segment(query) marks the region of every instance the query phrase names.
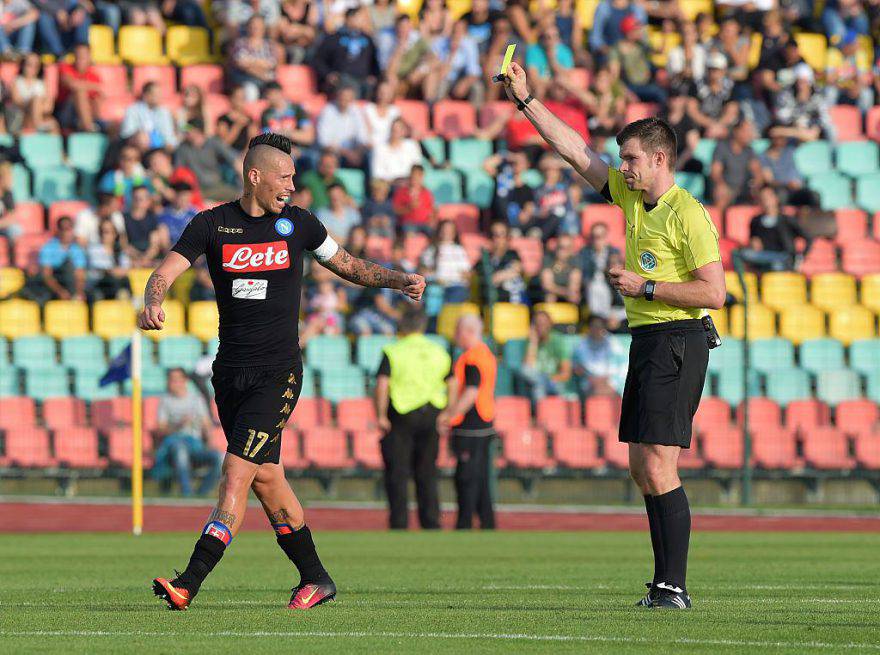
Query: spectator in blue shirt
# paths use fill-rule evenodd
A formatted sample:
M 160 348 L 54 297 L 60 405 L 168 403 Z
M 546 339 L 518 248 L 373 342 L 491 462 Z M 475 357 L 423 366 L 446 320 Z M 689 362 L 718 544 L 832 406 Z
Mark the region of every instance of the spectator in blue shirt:
M 597 7 L 594 16 L 593 26 L 589 36 L 589 48 L 591 53 L 601 60 L 605 59 L 613 46 L 622 39 L 623 35 L 620 29 L 620 24 L 623 18 L 631 14 L 637 19 L 640 24 L 646 24 L 648 20 L 647 13 L 643 7 L 628 0 L 602 0 Z
M 76 243 L 73 228 L 73 223 L 71 217 L 63 216 L 57 222 L 56 235 L 41 248 L 38 257 L 40 274 L 30 280 L 22 295 L 41 302 L 53 299 L 71 300 L 86 300 L 85 293 L 87 258 L 83 249 Z
M 440 36 L 433 41 L 432 50 L 439 61 L 432 69 L 425 83 L 425 97 L 429 102 L 449 98 L 460 100 L 467 99 L 476 104 L 481 104 L 484 89 L 480 83 L 482 72 L 477 44 L 468 34 L 468 23 L 461 18 L 453 26 L 450 37 Z
M 530 45 L 526 51 L 525 64 L 529 74 L 529 79 L 532 83 L 536 94 L 543 96 L 550 81 L 562 71 L 574 68 L 574 56 L 571 48 L 561 41 L 559 30 L 554 23 L 548 23 L 541 34 L 540 42 Z
M 126 145 L 121 149 L 119 157 L 119 167 L 115 170 L 110 170 L 103 175 L 98 184 L 98 191 L 123 198 L 123 209 L 127 209 L 131 206 L 132 194 L 135 187 L 144 186 L 152 193 L 153 186 L 141 163 L 141 158 L 138 149 L 132 145 Z
M 573 370 L 582 396 L 601 395 L 615 395 L 622 392 L 627 370 L 627 357 L 622 346 L 608 337 L 606 320 L 598 315 L 591 315 L 588 321 L 589 333 L 575 347 L 572 358 Z
M 198 211 L 193 205 L 192 198 L 192 186 L 184 181 L 179 181 L 172 184 L 171 188 L 174 193 L 173 199 L 158 216 L 159 228 L 161 232 L 164 249 L 167 249 L 176 244 L 185 228 Z

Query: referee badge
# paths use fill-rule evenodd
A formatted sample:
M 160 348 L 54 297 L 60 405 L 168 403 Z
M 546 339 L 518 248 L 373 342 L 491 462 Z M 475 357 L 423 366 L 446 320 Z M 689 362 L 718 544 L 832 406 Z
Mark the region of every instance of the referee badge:
M 658 262 L 656 256 L 651 252 L 646 250 L 641 252 L 639 256 L 639 263 L 643 270 L 650 272 L 656 269 Z
M 289 236 L 293 231 L 294 227 L 293 223 L 290 219 L 286 218 L 278 218 L 275 224 L 275 228 L 277 233 L 282 236 Z

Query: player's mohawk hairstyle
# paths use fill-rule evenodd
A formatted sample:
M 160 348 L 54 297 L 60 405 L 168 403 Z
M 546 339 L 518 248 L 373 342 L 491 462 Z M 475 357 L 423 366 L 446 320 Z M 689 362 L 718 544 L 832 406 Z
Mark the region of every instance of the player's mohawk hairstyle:
M 260 134 L 252 138 L 249 143 L 249 149 L 253 148 L 259 145 L 266 145 L 279 150 L 289 155 L 292 150 L 292 141 L 287 137 L 280 134 L 270 132 Z

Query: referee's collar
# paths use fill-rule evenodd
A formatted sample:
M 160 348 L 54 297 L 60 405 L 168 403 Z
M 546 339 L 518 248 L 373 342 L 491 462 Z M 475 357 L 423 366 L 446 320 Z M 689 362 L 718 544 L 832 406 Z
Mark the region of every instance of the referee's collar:
M 679 188 L 677 184 L 673 181 L 672 185 L 659 197 L 654 205 L 653 209 L 655 209 L 662 203 L 666 201 L 668 205 L 668 198 L 673 192 Z M 645 199 L 643 191 L 642 198 L 642 202 L 643 206 L 648 204 Z

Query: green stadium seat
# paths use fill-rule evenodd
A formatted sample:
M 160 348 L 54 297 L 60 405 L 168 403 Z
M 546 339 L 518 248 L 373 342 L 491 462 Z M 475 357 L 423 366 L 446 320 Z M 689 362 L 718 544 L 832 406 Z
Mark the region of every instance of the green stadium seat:
M 348 339 L 343 336 L 321 335 L 309 340 L 306 347 L 306 364 L 310 369 L 323 371 L 343 369 L 351 367 L 351 351 Z
M 794 154 L 795 165 L 800 174 L 807 177 L 817 174 L 826 173 L 834 170 L 832 159 L 832 148 L 828 142 L 819 140 L 821 141 L 806 142 L 798 146 Z
M 704 198 L 706 186 L 704 175 L 697 173 L 678 172 L 676 175 L 676 181 L 678 185 L 688 191 L 696 198 L 701 200 Z
M 863 174 L 876 173 L 880 167 L 880 155 L 878 155 L 878 144 L 872 141 L 851 141 L 839 143 L 836 148 L 836 169 L 840 172 L 855 178 Z
M 0 397 L 17 396 L 20 392 L 19 388 L 18 373 L 17 369 L 13 368 L 9 368 L 7 369 L 1 369 L 3 374 L 0 374 Z
M 483 139 L 469 138 L 462 139 L 454 139 L 449 143 L 450 163 L 454 168 L 469 172 L 475 169 L 482 170 L 482 165 L 485 159 L 489 158 L 493 153 L 493 145 L 491 141 Z
M 158 367 L 143 367 L 141 379 L 143 395 L 148 396 L 164 395 L 167 390 L 167 374 L 164 368 Z M 129 378 L 123 384 L 123 391 L 125 395 L 131 395 L 132 383 Z
M 483 209 L 488 208 L 491 204 L 494 196 L 495 182 L 493 178 L 483 171 L 471 170 L 465 177 L 466 195 L 466 199 L 468 203 L 474 204 Z
M 717 396 L 723 399 L 733 406 L 739 403 L 743 400 L 743 373 L 742 368 L 730 368 L 720 370 L 717 375 Z M 749 371 L 749 396 L 761 396 L 760 374 L 754 370 Z
M 421 139 L 421 144 L 424 148 L 431 156 L 435 164 L 442 164 L 446 162 L 446 140 L 441 137 L 432 137 L 432 138 Z
M 305 367 L 303 371 L 302 382 L 301 397 L 306 398 L 313 398 L 317 396 L 315 381 L 315 377 L 312 371 Z
M 68 163 L 76 169 L 87 173 L 96 174 L 100 171 L 108 141 L 107 136 L 100 133 L 73 133 L 68 138 Z
M 13 197 L 16 203 L 26 202 L 32 200 L 31 183 L 31 176 L 29 170 L 23 164 L 17 163 L 13 165 L 12 172 L 13 182 L 12 189 Z
M 816 339 L 806 341 L 801 344 L 799 350 L 800 367 L 812 373 L 817 373 L 823 370 L 834 370 L 845 368 L 844 354 L 844 348 L 841 342 L 835 339 Z
M 206 348 L 205 352 L 209 355 L 216 355 L 219 347 L 219 338 L 215 337 L 210 340 L 206 343 Z
M 0 371 L 11 367 L 12 365 L 9 355 L 8 346 L 8 342 L 6 338 L 0 335 Z
M 425 174 L 424 185 L 433 193 L 436 204 L 443 204 L 458 203 L 462 202 L 462 190 L 461 175 L 458 171 L 442 169 L 426 169 Z M 481 172 L 475 171 L 471 173 L 475 175 Z M 485 173 L 481 173 L 487 177 L 490 177 Z M 468 202 L 474 202 L 469 199 Z M 469 174 L 468 179 L 472 176 Z
M 880 369 L 876 369 L 867 374 L 866 397 L 876 403 L 880 403 Z
M 358 367 L 349 366 L 345 368 L 327 369 L 321 371 L 320 382 L 321 396 L 331 402 L 336 403 L 343 399 L 358 398 L 364 397 L 366 393 L 364 375 Z
M 37 133 L 21 135 L 20 142 L 20 152 L 32 171 L 41 168 L 62 166 L 64 160 L 62 136 L 58 135 Z
M 605 139 L 604 152 L 611 157 L 611 165 L 614 167 L 619 167 L 622 161 L 619 154 L 619 147 L 614 138 Z
M 856 181 L 856 205 L 861 208 L 872 213 L 880 211 L 880 173 L 873 173 L 859 176 Z
M 362 204 L 366 196 L 365 181 L 365 173 L 358 169 L 353 169 L 341 168 L 337 170 L 337 175 L 342 182 L 350 196 L 355 200 L 358 205 Z
M 56 360 L 56 345 L 54 339 L 45 335 L 36 335 L 14 339 L 12 343 L 12 360 L 15 365 L 24 369 L 54 367 Z
M 158 361 L 161 366 L 168 367 L 181 367 L 187 370 L 191 370 L 197 361 L 202 355 L 202 343 L 195 336 L 171 336 L 158 342 Z
M 624 354 L 628 356 L 629 351 L 632 339 L 631 334 L 610 334 L 609 337 L 611 341 L 616 343 L 620 348 Z M 727 342 L 725 339 L 725 346 Z
M 106 365 L 106 358 L 104 352 L 104 343 L 102 339 L 94 335 L 66 337 L 60 341 L 61 364 L 72 368 L 85 363 L 96 363 L 102 366 Z
M 502 353 L 504 363 L 510 368 L 514 370 L 519 368 L 524 358 L 527 346 L 527 341 L 523 339 L 511 339 L 504 343 Z
M 818 398 L 832 407 L 845 400 L 852 400 L 862 397 L 861 384 L 859 376 L 855 371 L 848 369 L 820 371 L 816 377 L 816 394 Z
M 880 371 L 880 339 L 855 340 L 849 347 L 849 367 L 863 374 L 868 375 L 875 371 Z
M 496 382 L 496 387 L 495 392 L 497 397 L 504 396 L 511 396 L 515 394 L 514 379 L 514 372 L 505 362 L 500 362 L 497 367 Z
M 357 350 L 356 362 L 359 367 L 363 369 L 369 374 L 375 374 L 381 362 L 383 355 L 382 351 L 385 346 L 395 341 L 393 337 L 382 335 L 369 335 L 358 338 L 356 346 Z
M 522 178 L 523 183 L 533 188 L 537 188 L 543 185 L 544 181 L 544 176 L 538 169 L 529 169 L 522 173 L 521 180 Z
M 769 372 L 766 377 L 766 386 L 767 396 L 775 401 L 782 407 L 793 401 L 811 398 L 811 388 L 810 377 L 807 371 L 801 368 L 794 368 L 784 369 L 780 368 Z
M 702 163 L 704 171 L 709 171 L 717 143 L 715 139 L 700 139 L 693 153 L 693 158 Z
M 740 339 L 732 337 L 726 337 L 723 341 L 723 345 L 719 348 L 710 350 L 708 370 L 714 373 L 718 373 L 723 370 L 735 369 L 740 370 L 743 365 L 743 345 Z
M 74 396 L 88 401 L 113 398 L 119 395 L 119 386 L 115 382 L 104 387 L 99 387 L 99 381 L 103 374 L 90 371 L 75 371 L 73 376 L 74 384 Z
M 837 172 L 828 172 L 811 175 L 808 179 L 808 187 L 819 194 L 822 209 L 829 211 L 851 207 L 853 203 L 852 196 L 852 184 L 849 178 Z
M 108 348 L 108 356 L 112 359 L 122 351 L 131 341 L 131 336 L 117 336 L 119 337 L 114 337 L 107 340 Z M 142 339 L 142 346 L 149 347 L 149 343 Z
M 36 367 L 27 369 L 25 373 L 25 394 L 30 397 L 41 401 L 47 398 L 70 396 L 70 391 L 67 368 L 49 365 L 41 368 Z
M 750 363 L 753 368 L 763 373 L 778 369 L 788 369 L 794 367 L 794 345 L 786 339 L 780 338 L 754 340 L 750 345 Z
M 770 144 L 770 140 L 765 138 L 761 138 L 759 139 L 755 139 L 751 142 L 751 146 L 757 156 L 763 153 L 769 148 Z
M 78 197 L 76 172 L 71 168 L 64 166 L 35 169 L 34 180 L 34 196 L 45 205 L 50 205 L 59 200 L 75 199 Z

